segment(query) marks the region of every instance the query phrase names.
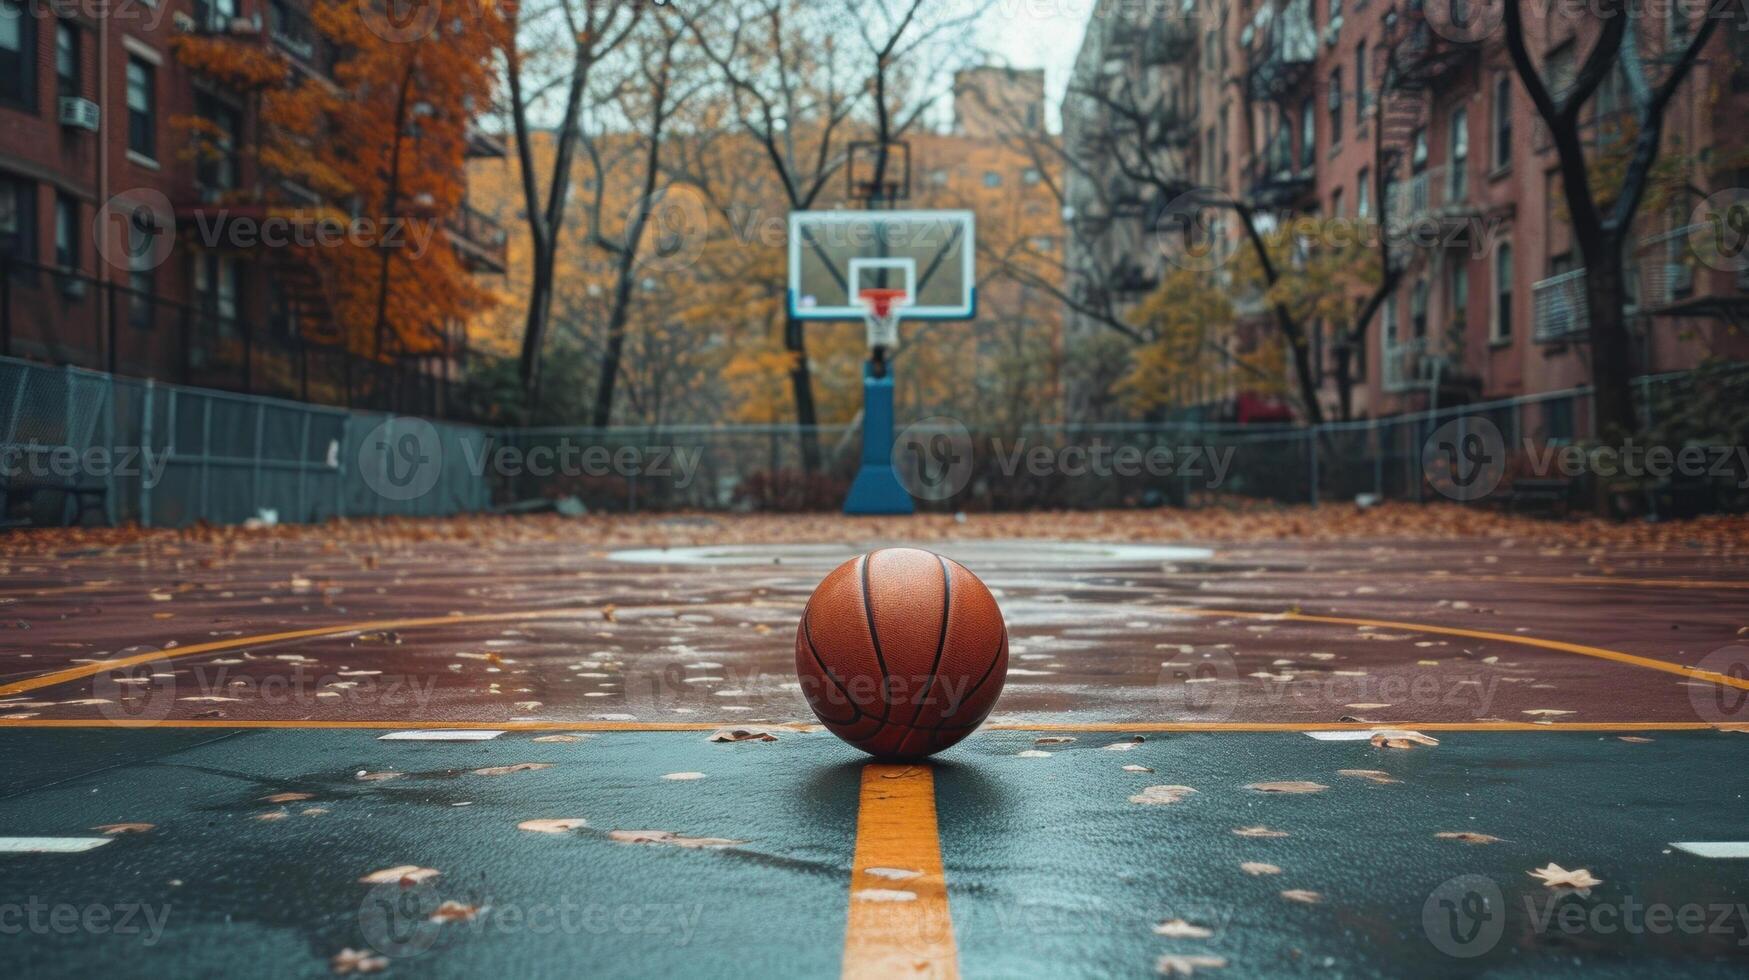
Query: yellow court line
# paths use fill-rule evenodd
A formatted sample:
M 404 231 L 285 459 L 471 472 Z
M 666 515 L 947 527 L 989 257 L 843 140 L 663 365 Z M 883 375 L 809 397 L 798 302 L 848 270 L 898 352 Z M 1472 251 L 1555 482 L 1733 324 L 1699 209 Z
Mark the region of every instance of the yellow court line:
M 364 622 L 228 639 L 87 664 L 39 675 L 0 686 L 1 698 L 92 676 L 103 671 L 252 646 L 360 632 L 413 629 L 430 626 L 567 618 L 600 613 L 600 607 L 572 607 L 518 612 L 467 614 Z M 1291 611 L 1275 613 L 1250 610 L 1229 610 L 1187 606 L 1153 607 L 1170 614 L 1346 625 L 1464 637 L 1572 653 L 1749 691 L 1749 680 L 1604 648 L 1526 636 L 1398 621 L 1353 617 L 1316 616 Z M 660 609 L 704 609 L 740 603 L 663 604 L 619 608 L 625 611 Z
M 1358 626 L 1382 629 L 1394 629 L 1516 644 L 1585 656 L 1639 667 L 1749 691 L 1749 678 L 1739 678 L 1650 658 L 1588 645 L 1480 630 L 1364 618 L 1309 615 L 1295 612 L 1272 613 L 1244 610 L 1221 610 L 1198 607 L 1166 607 L 1171 612 L 1197 615 Z
M 470 624 L 568 618 L 601 614 L 602 607 L 571 607 L 515 612 L 467 614 L 378 620 L 232 638 L 91 663 L 35 676 L 0 686 L 0 698 L 89 677 L 105 671 L 259 645 L 374 631 L 404 630 L 451 624 Z M 660 609 L 691 610 L 716 607 L 723 604 L 666 603 L 638 606 L 619 606 L 620 611 Z
M 137 728 L 249 730 L 498 730 L 516 732 L 693 732 L 735 728 L 802 734 L 822 731 L 819 725 L 788 723 L 772 725 L 750 724 L 737 720 L 705 722 L 518 721 L 501 722 L 405 719 L 387 720 L 180 719 L 153 720 L 109 719 L 34 719 L 0 718 L 0 729 L 74 729 Z M 1459 722 L 1392 721 L 1371 723 L 1316 722 L 1019 722 L 987 724 L 980 731 L 1099 733 L 1257 733 L 1327 731 L 1367 731 L 1404 729 L 1453 732 L 1526 732 L 1700 731 L 1749 732 L 1749 723 L 1669 722 L 1559 722 L 1548 724 L 1515 721 Z
M 885 980 L 899 976 L 948 980 L 958 977 L 957 955 L 939 843 L 932 768 L 927 765 L 869 764 L 863 766 L 842 974 L 848 980 Z

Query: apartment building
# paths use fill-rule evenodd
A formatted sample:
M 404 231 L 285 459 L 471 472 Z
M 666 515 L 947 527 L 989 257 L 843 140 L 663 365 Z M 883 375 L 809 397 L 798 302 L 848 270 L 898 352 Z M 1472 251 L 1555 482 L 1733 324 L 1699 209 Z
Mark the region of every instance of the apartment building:
M 347 216 L 349 202 L 321 200 L 293 174 L 270 172 L 251 151 L 264 127 L 255 92 L 184 64 L 174 51 L 177 37 L 208 38 L 264 55 L 284 73 L 259 84 L 333 86 L 336 52 L 312 22 L 303 0 L 174 0 L 98 6 L 0 0 L 0 254 L 10 269 L 0 301 L 4 354 L 171 381 L 332 401 L 347 400 L 375 367 L 335 347 L 332 288 L 307 259 L 298 231 L 320 216 Z M 449 240 L 476 272 L 503 272 L 504 231 L 466 209 L 447 218 Z M 213 227 L 249 220 L 265 230 L 275 218 L 294 244 L 283 248 L 222 234 L 223 247 L 209 247 Z M 443 354 L 400 369 L 427 377 L 449 371 L 463 335 L 459 324 L 434 324 L 447 339 Z M 469 155 L 503 156 L 503 142 L 480 132 L 470 136 Z
M 1173 0 L 1142 12 L 1148 22 L 1112 28 L 1139 7 L 1113 3 L 1096 9 L 1077 73 L 1150 93 L 1162 128 L 1181 134 L 1155 163 L 1192 185 L 1254 205 L 1266 223 L 1311 214 L 1383 230 L 1397 284 L 1359 344 L 1346 345 L 1343 324 L 1312 324 L 1308 341 L 1325 417 L 1343 414 L 1334 367 L 1347 354 L 1350 416 L 1365 417 L 1571 388 L 1589 380 L 1584 272 L 1565 212 L 1555 149 L 1508 57 L 1497 5 L 1440 0 Z M 1749 279 L 1699 260 L 1689 246 L 1695 209 L 1705 195 L 1745 184 L 1742 128 L 1729 125 L 1749 108 L 1749 49 L 1740 30 L 1719 30 L 1670 104 L 1663 133 L 1663 160 L 1684 170 L 1689 188 L 1642 207 L 1626 254 L 1637 373 L 1683 370 L 1710 356 L 1746 358 L 1749 348 L 1736 325 L 1749 310 Z M 1635 9 L 1638 71 L 1623 61 L 1584 108 L 1581 133 L 1593 159 L 1616 152 L 1637 130 L 1632 93 L 1637 76 L 1655 84 L 1695 28 L 1679 3 Z M 1527 45 L 1555 90 L 1569 83 L 1600 22 L 1581 5 L 1527 9 Z M 1121 235 L 1071 222 L 1070 254 L 1091 268 L 1117 261 L 1158 270 L 1162 262 Z M 1112 57 L 1110 38 L 1179 30 L 1185 23 L 1197 40 L 1167 64 L 1155 56 Z M 1088 160 L 1099 161 L 1098 134 L 1111 123 L 1072 88 L 1065 105 L 1065 129 L 1091 133 Z M 1127 189 L 1101 189 L 1104 202 L 1139 195 L 1131 225 L 1144 236 L 1159 219 L 1160 189 L 1129 181 Z M 1235 331 L 1268 329 L 1268 310 L 1241 295 Z M 1573 418 L 1545 419 L 1550 435 L 1573 431 Z

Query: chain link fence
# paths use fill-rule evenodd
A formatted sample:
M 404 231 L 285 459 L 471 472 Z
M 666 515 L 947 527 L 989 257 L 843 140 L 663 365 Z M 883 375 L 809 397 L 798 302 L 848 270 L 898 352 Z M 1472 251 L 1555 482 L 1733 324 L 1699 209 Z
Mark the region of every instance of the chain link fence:
M 357 516 L 432 516 L 491 511 L 819 511 L 839 508 L 860 462 L 860 430 L 852 426 L 741 426 L 486 428 L 125 378 L 79 368 L 0 358 L 0 513 L 13 522 L 181 525 L 271 519 L 298 523 Z M 1635 512 L 1664 515 L 1745 508 L 1744 409 L 1749 403 L 1749 371 L 1644 377 L 1635 384 L 1646 437 L 1672 450 L 1703 450 L 1706 466 L 1681 472 L 1602 470 L 1578 449 L 1596 442 L 1590 393 L 1579 389 L 1319 427 L 1185 423 L 1032 426 L 1005 433 L 938 417 L 914 423 L 899 432 L 891 463 L 921 510 L 1011 510 L 1446 500 L 1553 511 L 1588 506 L 1601 492 L 1635 496 Z M 1700 404 L 1725 406 L 1723 417 L 1691 418 Z M 801 462 L 810 454 L 822 461 L 812 471 Z

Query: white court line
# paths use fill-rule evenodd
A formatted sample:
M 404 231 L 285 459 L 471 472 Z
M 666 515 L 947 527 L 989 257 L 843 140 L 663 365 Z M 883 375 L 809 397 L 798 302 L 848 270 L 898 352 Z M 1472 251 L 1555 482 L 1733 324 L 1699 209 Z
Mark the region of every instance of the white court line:
M 0 853 L 78 853 L 91 850 L 111 842 L 111 837 L 62 838 L 54 837 L 0 837 Z
M 1672 842 L 1671 846 L 1682 851 L 1699 857 L 1713 859 L 1749 859 L 1749 841 L 1723 841 L 1721 842 Z
M 506 733 L 502 730 L 450 730 L 419 730 L 395 731 L 379 736 L 378 740 L 458 742 L 461 741 L 481 741 L 494 739 Z

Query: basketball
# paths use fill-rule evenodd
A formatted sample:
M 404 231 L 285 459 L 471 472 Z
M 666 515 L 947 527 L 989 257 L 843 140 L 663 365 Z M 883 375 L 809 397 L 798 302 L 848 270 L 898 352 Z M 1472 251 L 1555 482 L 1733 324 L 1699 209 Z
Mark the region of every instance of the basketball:
M 954 745 L 977 728 L 990 713 L 1004 685 L 1008 654 L 1007 633 L 999 607 L 987 587 L 960 563 L 918 548 L 880 549 L 843 563 L 825 577 L 811 596 L 798 627 L 796 643 L 797 669 L 803 691 L 820 722 L 848 743 L 879 758 L 918 759 Z

